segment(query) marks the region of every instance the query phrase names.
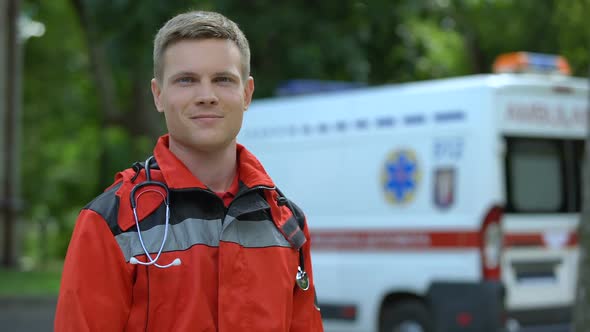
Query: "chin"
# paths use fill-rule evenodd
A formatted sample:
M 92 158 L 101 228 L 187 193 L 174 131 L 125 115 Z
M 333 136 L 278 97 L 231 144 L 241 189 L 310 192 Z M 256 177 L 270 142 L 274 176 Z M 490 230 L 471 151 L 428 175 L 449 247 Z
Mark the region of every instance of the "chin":
M 195 150 L 203 152 L 213 152 L 222 150 L 228 148 L 231 144 L 235 142 L 235 140 L 230 141 L 220 140 L 210 140 L 202 139 L 200 140 L 192 140 L 188 144 L 189 147 Z

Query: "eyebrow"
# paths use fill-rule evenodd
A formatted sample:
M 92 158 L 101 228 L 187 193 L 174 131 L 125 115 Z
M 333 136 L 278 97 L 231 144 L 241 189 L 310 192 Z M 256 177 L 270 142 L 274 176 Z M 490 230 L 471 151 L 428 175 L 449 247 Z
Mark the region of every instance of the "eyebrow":
M 170 76 L 169 79 L 175 79 L 180 77 L 189 76 L 200 76 L 195 73 L 190 71 L 180 71 Z
M 240 76 L 234 73 L 227 71 L 220 71 L 222 72 L 217 72 L 213 75 L 216 76 L 229 76 L 233 77 L 237 79 L 240 79 Z
M 196 77 L 200 77 L 201 75 L 191 71 L 180 71 L 170 76 L 171 81 L 172 80 L 180 77 L 189 76 Z M 230 76 L 235 78 L 237 79 L 241 78 L 236 74 L 229 71 L 219 71 L 221 72 L 216 72 L 211 76 Z

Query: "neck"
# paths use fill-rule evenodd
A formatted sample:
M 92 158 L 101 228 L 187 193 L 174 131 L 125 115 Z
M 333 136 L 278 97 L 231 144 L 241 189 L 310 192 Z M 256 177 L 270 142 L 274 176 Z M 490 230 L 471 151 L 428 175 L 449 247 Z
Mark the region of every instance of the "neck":
M 237 164 L 236 149 L 236 142 L 234 141 L 223 149 L 215 151 L 203 151 L 181 144 L 170 137 L 169 150 L 180 160 L 181 160 L 191 173 L 210 189 L 215 192 L 224 192 L 228 190 L 232 183 L 236 173 Z

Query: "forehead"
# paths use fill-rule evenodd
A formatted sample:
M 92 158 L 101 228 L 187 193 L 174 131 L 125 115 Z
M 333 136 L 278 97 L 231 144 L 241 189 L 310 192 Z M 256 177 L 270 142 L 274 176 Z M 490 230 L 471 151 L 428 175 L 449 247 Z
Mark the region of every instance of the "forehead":
M 221 71 L 228 71 L 232 72 L 236 71 L 236 74 L 240 74 L 241 62 L 241 54 L 237 46 L 233 41 L 224 39 L 188 39 L 181 40 L 169 45 L 166 49 L 163 56 L 164 72 L 163 70 L 164 77 L 166 77 L 180 71 L 189 71 L 204 74 Z

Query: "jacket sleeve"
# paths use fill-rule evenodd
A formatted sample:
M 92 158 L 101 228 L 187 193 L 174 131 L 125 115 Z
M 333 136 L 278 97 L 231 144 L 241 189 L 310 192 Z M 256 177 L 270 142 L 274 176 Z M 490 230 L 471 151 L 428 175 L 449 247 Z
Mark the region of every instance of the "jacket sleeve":
M 54 325 L 54 330 L 58 332 L 105 331 L 123 331 L 129 315 L 132 297 L 132 269 L 128 265 L 112 233 L 104 219 L 98 213 L 84 208 L 78 217 L 68 249 L 64 265 Z
M 308 290 L 304 291 L 295 285 L 294 289 L 293 316 L 291 322 L 290 332 L 323 332 L 323 326 L 321 318 L 320 309 L 318 306 L 312 269 L 311 254 L 311 240 L 307 225 L 304 228 L 304 233 L 307 240 L 302 249 L 304 256 L 305 269 L 310 281 L 310 286 Z

